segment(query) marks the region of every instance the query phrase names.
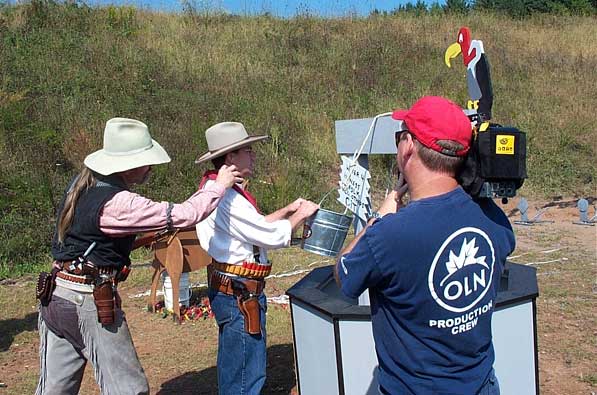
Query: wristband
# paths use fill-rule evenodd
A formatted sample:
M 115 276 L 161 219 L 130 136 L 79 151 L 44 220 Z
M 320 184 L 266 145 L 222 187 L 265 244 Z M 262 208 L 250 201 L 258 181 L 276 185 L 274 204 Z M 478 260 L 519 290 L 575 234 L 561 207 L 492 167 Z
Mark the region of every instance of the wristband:
M 369 216 L 367 220 L 375 219 L 379 219 L 383 217 L 382 216 L 378 211 L 373 211 L 375 212 L 372 212 L 370 216 Z
M 173 229 L 174 228 L 173 224 L 172 215 L 172 211 L 174 204 L 171 202 L 169 202 L 168 205 L 166 212 L 166 226 L 169 231 Z

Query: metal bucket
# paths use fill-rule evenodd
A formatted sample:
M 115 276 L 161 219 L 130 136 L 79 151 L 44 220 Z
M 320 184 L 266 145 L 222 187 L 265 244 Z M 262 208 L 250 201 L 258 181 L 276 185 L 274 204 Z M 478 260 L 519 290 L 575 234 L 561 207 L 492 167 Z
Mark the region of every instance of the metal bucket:
M 338 255 L 344 243 L 352 220 L 351 216 L 346 215 L 323 209 L 319 209 L 316 213 L 305 221 L 301 243 L 301 248 L 319 255 L 329 256 L 334 257 Z

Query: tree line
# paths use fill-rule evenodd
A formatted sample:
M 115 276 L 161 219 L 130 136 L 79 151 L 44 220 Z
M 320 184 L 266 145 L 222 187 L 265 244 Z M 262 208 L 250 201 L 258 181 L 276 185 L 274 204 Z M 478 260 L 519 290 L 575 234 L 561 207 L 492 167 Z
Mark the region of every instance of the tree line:
M 499 12 L 515 18 L 522 18 L 537 14 L 551 14 L 588 16 L 597 14 L 597 0 L 447 0 L 445 4 L 441 6 L 438 2 L 428 5 L 424 0 L 419 0 L 415 2 L 408 2 L 395 9 L 392 14 L 400 13 L 427 14 L 439 14 L 446 13 L 465 14 L 471 11 L 476 10 Z M 386 12 L 375 10 L 371 14 L 388 14 Z

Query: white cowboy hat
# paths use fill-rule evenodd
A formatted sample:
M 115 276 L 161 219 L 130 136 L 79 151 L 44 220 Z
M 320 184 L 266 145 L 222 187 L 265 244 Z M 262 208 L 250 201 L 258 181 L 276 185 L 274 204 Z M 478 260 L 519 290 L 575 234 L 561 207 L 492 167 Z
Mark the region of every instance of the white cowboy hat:
M 166 163 L 170 162 L 171 160 L 167 153 L 156 141 L 152 139 L 149 133 L 148 128 L 144 123 L 133 119 L 121 118 L 113 118 L 107 121 L 104 133 L 103 149 L 97 151 L 85 157 L 84 164 L 91 170 L 103 175 L 108 175 L 144 166 Z
M 199 164 L 208 161 L 226 154 L 230 152 L 268 138 L 269 136 L 265 135 L 255 136 L 249 136 L 242 123 L 234 122 L 223 122 L 214 125 L 207 129 L 205 133 L 209 151 L 196 159 L 195 163 Z

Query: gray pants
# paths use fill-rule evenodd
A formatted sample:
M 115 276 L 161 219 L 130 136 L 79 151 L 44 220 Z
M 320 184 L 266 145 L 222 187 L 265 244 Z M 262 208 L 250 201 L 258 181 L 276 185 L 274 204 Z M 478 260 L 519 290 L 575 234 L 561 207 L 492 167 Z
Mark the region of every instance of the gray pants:
M 35 395 L 64 394 L 78 394 L 86 362 L 89 359 L 94 369 L 95 377 L 103 395 L 149 394 L 149 387 L 146 377 L 138 359 L 123 312 L 117 308 L 114 324 L 103 326 L 98 321 L 96 308 L 92 294 L 57 286 L 49 305 L 41 308 L 39 320 L 40 348 L 40 378 Z

